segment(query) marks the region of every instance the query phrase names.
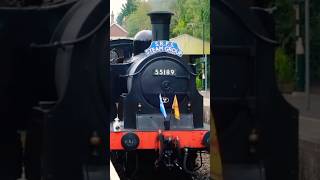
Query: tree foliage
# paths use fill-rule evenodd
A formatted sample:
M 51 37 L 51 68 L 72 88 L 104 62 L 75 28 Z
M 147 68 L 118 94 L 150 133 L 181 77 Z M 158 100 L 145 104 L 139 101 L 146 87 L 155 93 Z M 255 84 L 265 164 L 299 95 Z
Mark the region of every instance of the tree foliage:
M 122 21 L 124 26 L 129 32 L 129 36 L 133 36 L 139 31 L 145 29 L 151 29 L 150 20 L 147 15 L 150 11 L 154 11 L 167 10 L 172 12 L 176 15 L 172 16 L 170 36 L 173 37 L 186 33 L 199 38 L 202 39 L 203 34 L 206 41 L 210 41 L 210 0 L 150 0 L 146 1 L 142 0 L 136 0 L 135 3 L 136 9 L 131 13 Z M 119 16 L 118 19 L 122 19 Z
M 294 81 L 294 70 L 293 63 L 285 52 L 283 48 L 278 48 L 276 51 L 276 59 L 275 64 L 276 62 L 275 68 L 277 76 L 277 79 L 279 83 L 289 83 Z
M 291 51 L 294 50 L 295 32 L 295 14 L 294 5 L 292 0 L 276 0 L 273 5 L 277 7 L 277 9 L 274 14 L 275 18 L 276 28 L 276 36 L 282 47 L 284 47 Z
M 148 12 L 150 12 L 151 8 L 149 3 L 142 1 L 138 3 L 137 4 L 137 9 L 125 19 L 124 23 L 124 27 L 126 28 L 128 32 L 130 37 L 132 37 L 138 32 L 145 29 L 151 29 L 151 24 L 150 19 L 147 15 Z
M 117 18 L 117 23 L 121 25 L 123 24 L 124 19 L 134 12 L 136 11 L 138 3 L 137 0 L 127 0 L 127 2 L 126 3 L 122 5 L 121 11 Z
M 204 39 L 209 41 L 210 39 L 210 1 L 208 0 L 178 0 L 173 8 L 175 15 L 173 18 L 172 25 L 172 36 L 175 36 L 186 33 L 199 38 L 202 39 L 203 34 L 204 35 Z
M 128 2 L 124 5 L 120 14 L 117 19 L 117 22 L 124 25 L 128 30 L 130 36 L 132 36 L 142 29 L 151 29 L 149 17 L 145 14 L 153 10 L 169 10 L 175 14 L 172 18 L 170 36 L 173 37 L 186 33 L 201 39 L 204 33 L 204 39 L 210 41 L 210 0 L 141 0 L 128 0 Z M 281 53 L 285 54 L 293 63 L 294 68 L 295 50 L 295 17 L 294 0 L 255 0 L 253 5 L 266 8 L 277 7 L 277 9 L 274 13 L 276 30 L 276 39 L 281 43 Z M 311 40 L 311 77 L 320 79 L 320 17 L 320 0 L 310 0 L 310 6 Z M 301 26 L 301 33 L 303 37 L 304 30 L 304 19 L 302 19 Z M 301 10 L 302 17 L 304 16 L 303 3 L 301 4 L 302 12 Z
M 268 5 L 269 7 L 276 6 L 277 8 L 274 14 L 275 18 L 276 26 L 276 36 L 278 41 L 280 42 L 285 54 L 289 57 L 294 64 L 295 60 L 295 40 L 296 42 L 295 33 L 295 12 L 294 5 L 295 1 L 291 0 L 271 0 Z M 311 79 L 316 79 L 320 80 L 320 32 L 320 1 L 316 0 L 310 0 L 310 57 Z M 301 3 L 300 6 L 301 10 L 300 11 L 301 16 L 300 23 L 300 35 L 304 38 L 304 3 Z M 291 67 L 294 68 L 294 66 Z

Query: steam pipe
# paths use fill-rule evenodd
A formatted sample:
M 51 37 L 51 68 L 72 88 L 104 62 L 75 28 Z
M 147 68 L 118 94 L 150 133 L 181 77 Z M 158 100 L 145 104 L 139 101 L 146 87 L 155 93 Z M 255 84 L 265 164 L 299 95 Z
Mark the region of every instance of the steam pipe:
M 188 169 L 187 164 L 188 150 L 188 148 L 185 148 L 184 150 L 185 154 L 184 152 L 183 164 L 183 168 L 186 173 L 194 175 L 192 174 L 195 174 L 195 172 L 192 172 L 194 171 Z

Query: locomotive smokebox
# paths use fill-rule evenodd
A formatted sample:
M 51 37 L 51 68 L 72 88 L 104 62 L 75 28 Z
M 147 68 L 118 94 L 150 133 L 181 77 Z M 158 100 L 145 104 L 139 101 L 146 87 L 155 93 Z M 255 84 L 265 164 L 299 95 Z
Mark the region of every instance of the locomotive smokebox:
M 154 11 L 147 14 L 150 16 L 152 27 L 152 33 L 153 41 L 160 40 L 169 40 L 169 34 L 171 15 L 172 17 L 173 13 L 166 11 Z

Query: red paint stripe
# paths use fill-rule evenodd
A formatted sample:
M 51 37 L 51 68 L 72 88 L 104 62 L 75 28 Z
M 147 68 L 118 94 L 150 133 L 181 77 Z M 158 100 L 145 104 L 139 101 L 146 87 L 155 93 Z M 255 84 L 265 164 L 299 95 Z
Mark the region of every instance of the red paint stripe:
M 206 130 L 194 130 L 190 131 L 163 131 L 162 134 L 166 137 L 170 137 L 170 136 L 175 138 L 178 137 L 180 141 L 180 147 L 182 148 L 186 147 L 191 148 L 204 148 L 206 147 L 202 144 L 203 138 L 206 132 L 209 132 Z M 139 136 L 140 142 L 138 148 L 139 149 L 159 149 L 159 145 L 158 136 L 159 132 L 155 131 L 135 131 L 132 133 L 134 133 Z M 123 150 L 123 148 L 121 144 L 121 140 L 122 136 L 129 132 L 111 132 L 110 135 L 110 150 Z

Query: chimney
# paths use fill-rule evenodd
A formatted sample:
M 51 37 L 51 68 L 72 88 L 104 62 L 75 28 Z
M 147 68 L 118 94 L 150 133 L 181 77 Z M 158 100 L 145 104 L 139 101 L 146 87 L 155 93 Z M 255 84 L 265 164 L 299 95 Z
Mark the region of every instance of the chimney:
M 114 24 L 114 14 L 112 10 L 111 17 L 111 24 Z
M 169 34 L 171 17 L 173 14 L 173 13 L 166 11 L 154 11 L 147 14 L 150 16 L 152 27 L 152 35 L 153 41 L 160 40 L 169 40 Z

